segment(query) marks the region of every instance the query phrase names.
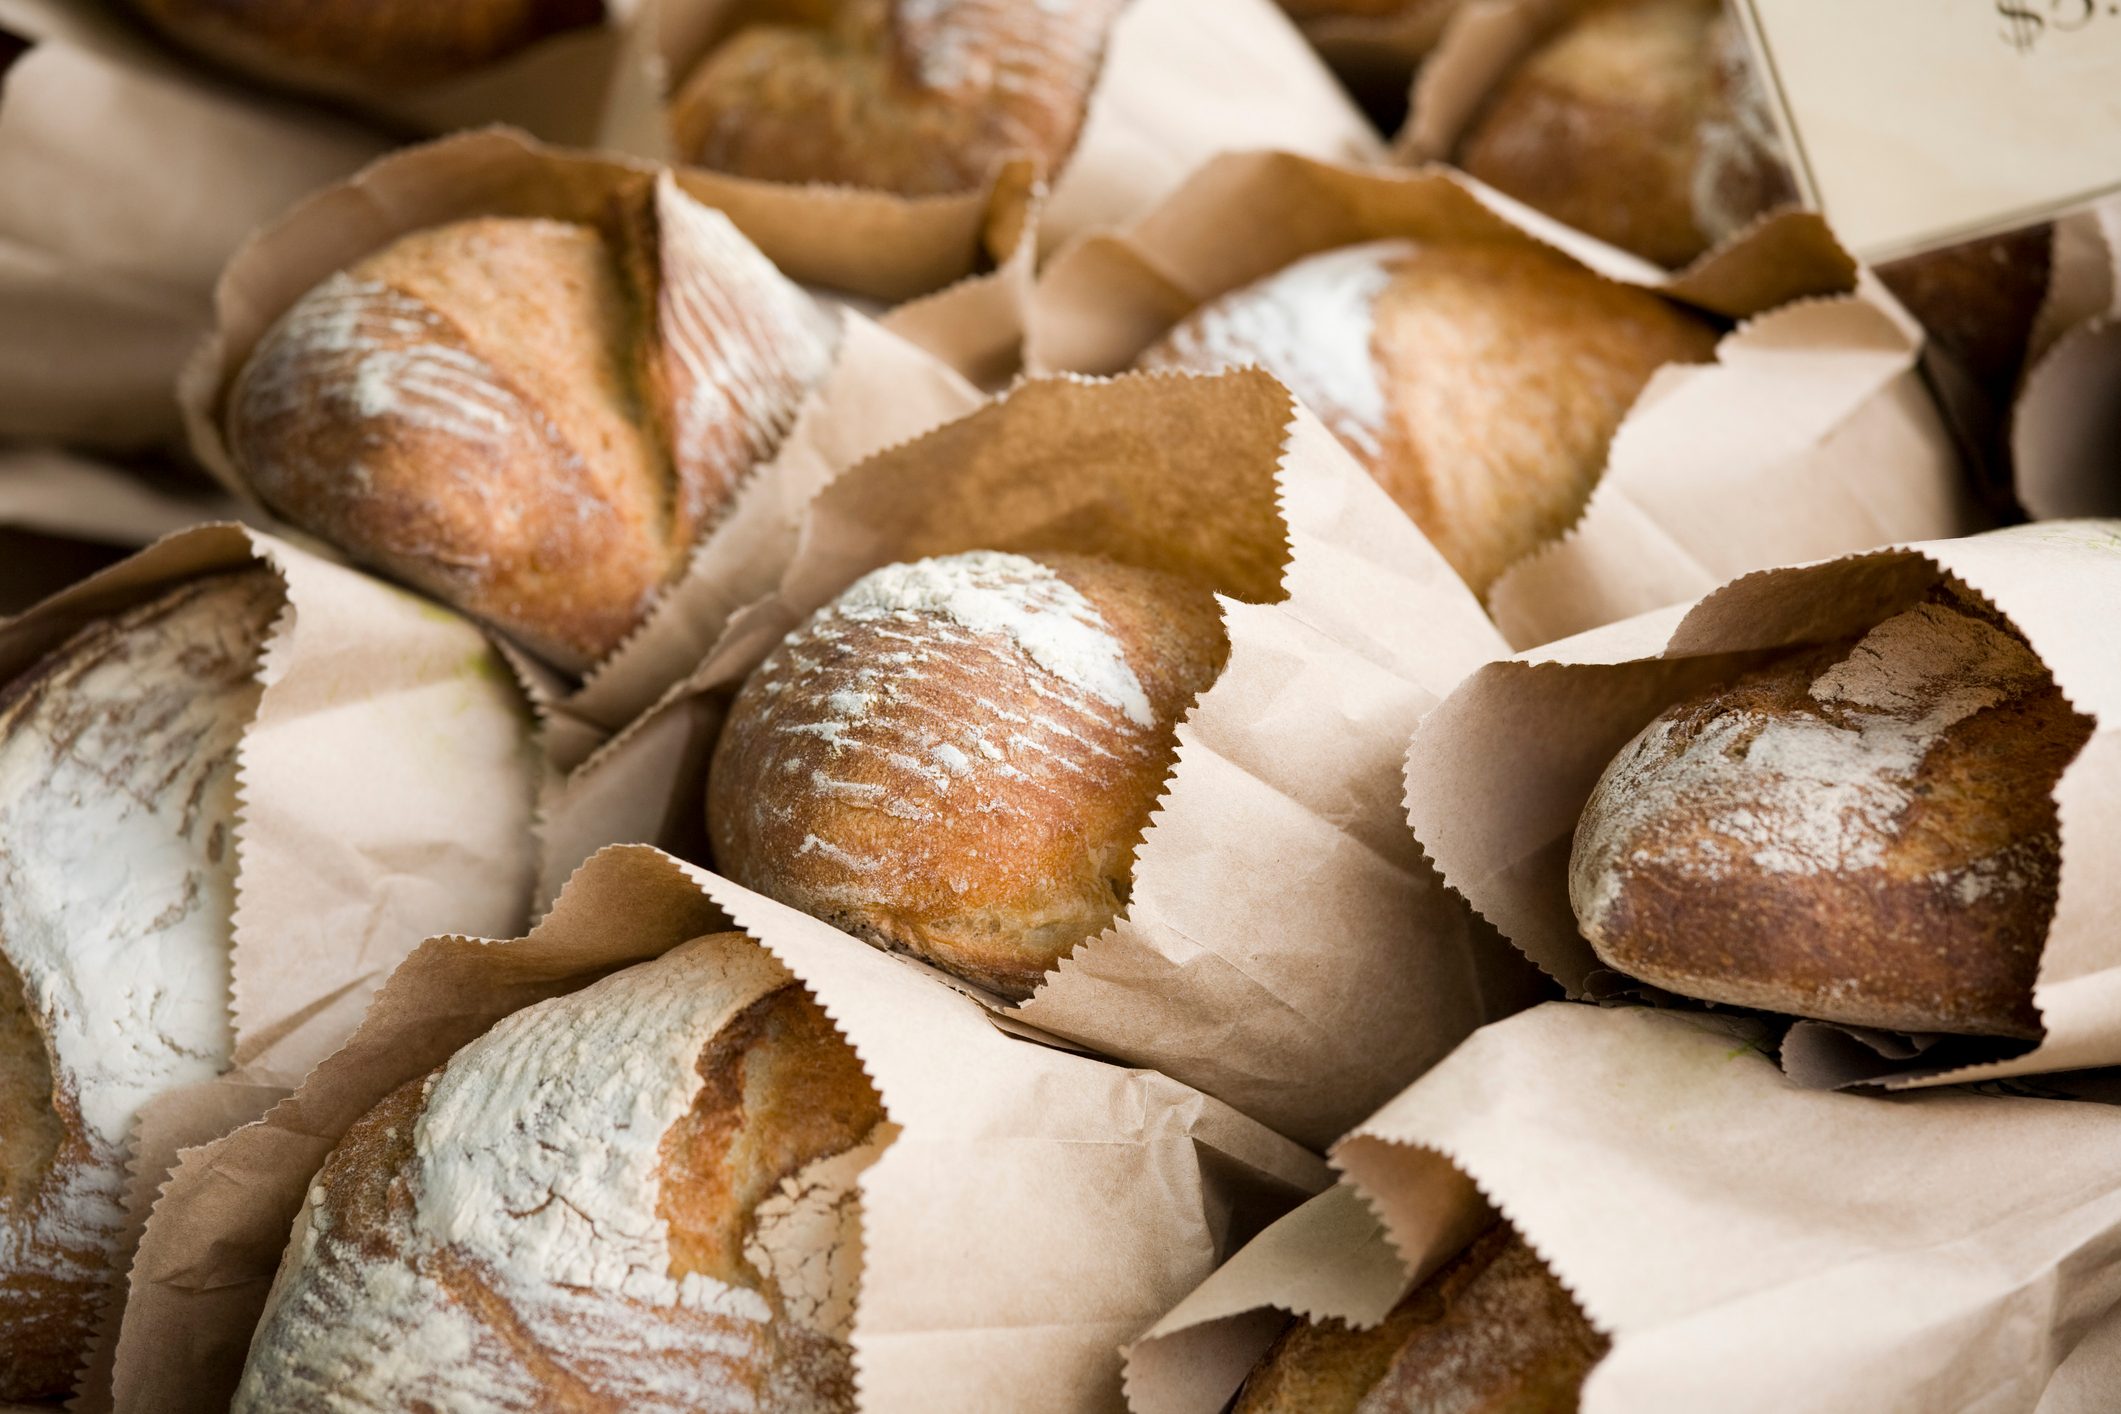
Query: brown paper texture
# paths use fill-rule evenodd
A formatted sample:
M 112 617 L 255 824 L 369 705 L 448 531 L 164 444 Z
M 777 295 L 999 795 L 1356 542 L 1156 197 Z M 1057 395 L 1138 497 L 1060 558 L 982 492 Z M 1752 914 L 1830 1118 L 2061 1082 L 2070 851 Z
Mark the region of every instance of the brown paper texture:
M 549 706 L 559 719 L 546 749 L 563 768 L 572 764 L 606 734 L 651 705 L 667 684 L 693 667 L 731 609 L 765 593 L 792 551 L 796 515 L 821 486 L 863 454 L 959 414 L 978 403 L 978 393 L 949 367 L 851 312 L 844 312 L 842 341 L 831 373 L 810 396 L 780 450 L 752 473 L 728 515 L 700 545 L 686 574 L 667 589 L 641 628 L 572 695 Z M 655 169 L 624 159 L 559 152 L 508 132 L 490 131 L 446 139 L 387 158 L 350 180 L 314 196 L 250 243 L 224 274 L 216 295 L 217 330 L 186 370 L 181 396 L 195 454 L 255 516 L 269 516 L 247 489 L 221 438 L 220 414 L 227 387 L 277 318 L 320 280 L 412 231 L 481 213 L 595 221 L 617 189 L 644 179 Z
M 231 518 L 234 503 L 205 487 L 170 485 L 51 449 L 0 450 L 0 615 L 17 613 L 90 574 L 115 564 L 129 550 L 201 521 Z
M 437 937 L 394 974 L 354 1038 L 264 1119 L 204 1149 L 188 1150 L 154 1213 L 141 1251 L 116 1364 L 117 1403 L 126 1409 L 191 1409 L 225 1402 L 309 1178 L 338 1136 L 389 1089 L 426 1071 L 506 1014 L 727 925 L 724 909 L 751 917 L 768 948 L 814 993 L 861 1057 L 900 1133 L 861 1179 L 864 1269 L 853 1341 L 864 1410 L 1109 1409 L 1120 1407 L 1118 1344 L 1211 1270 L 1221 1256 L 1328 1179 L 1318 1159 L 1174 1081 L 1004 1035 L 976 1004 L 819 924 L 642 846 L 604 852 L 578 875 L 537 930 L 508 944 Z
M 2108 1105 L 1947 1091 L 1886 1098 L 1803 1091 L 1781 1075 L 1740 1024 L 1694 1015 L 1552 1003 L 1485 1029 L 1336 1148 L 1335 1161 L 1376 1210 L 1401 1253 L 1425 1253 L 1463 1211 L 1435 1197 L 1438 1176 L 1459 1169 L 1527 1238 L 1615 1345 L 1584 1388 L 1583 1414 L 1672 1411 L 2093 1410 L 2110 1406 L 2121 1297 L 2121 1204 L 2111 1177 L 2121 1159 L 2121 1112 Z
M 2011 443 L 2017 493 L 2026 510 L 2037 519 L 2121 514 L 2121 470 L 2117 470 L 2113 449 L 2121 445 L 2121 255 L 2121 198 L 2111 198 L 2056 224 L 2055 277 L 2035 332 L 2034 349 L 2012 420 Z
M 217 524 L 180 532 L 0 626 L 0 679 L 22 673 L 82 626 L 197 576 L 264 563 L 279 577 L 288 601 L 260 655 L 263 696 L 238 751 L 237 881 L 232 933 L 233 1086 L 290 1086 L 342 1041 L 382 979 L 417 942 L 443 928 L 502 934 L 521 926 L 532 866 L 531 815 L 541 767 L 532 747 L 530 716 L 519 687 L 478 629 L 449 613 L 239 525 Z M 140 1217 L 174 1147 L 221 1133 L 234 1122 L 223 1086 L 166 1095 L 144 1113 L 131 1196 Z
M 0 438 L 58 440 L 116 448 L 178 441 L 180 424 L 171 390 L 186 352 L 210 324 L 209 296 L 215 275 L 249 229 L 315 186 L 344 175 L 382 150 L 382 141 L 348 124 L 152 62 L 139 62 L 65 38 L 47 38 L 52 18 L 22 0 L 0 0 L 0 25 L 40 41 L 0 77 Z
M 1438 887 L 1407 836 L 1390 785 L 1410 725 L 1459 679 L 1502 647 L 1459 580 L 1323 428 L 1262 374 L 1028 382 L 998 404 L 862 464 L 818 497 L 779 591 L 738 613 L 696 673 L 567 780 L 544 807 L 543 898 L 600 844 L 643 839 L 704 859 L 704 770 L 728 697 L 781 637 L 870 568 L 969 548 L 1094 552 L 1203 579 L 1221 590 L 1232 653 L 1222 675 L 1179 728 L 1179 760 L 1137 856 L 1129 910 L 1109 932 L 1079 948 L 1013 1016 L 1109 1056 L 1164 1071 L 1309 1144 L 1324 1145 L 1485 1019 L 1524 1004 L 1527 979 Z
M 1323 250 L 1400 235 L 1438 242 L 1545 243 L 1611 278 L 1652 288 L 1742 322 L 1720 343 L 1715 364 L 1660 369 L 1615 436 L 1606 471 L 1575 527 L 1507 570 L 1489 593 L 1489 611 L 1512 644 L 1534 644 L 1703 593 L 1737 572 L 1901 540 L 1952 535 L 1974 528 L 1951 445 L 1916 369 L 1920 334 L 1814 218 L 1797 212 L 1771 218 L 1676 276 L 1657 271 L 1443 170 L 1359 171 L 1277 154 L 1246 154 L 1211 162 L 1162 206 L 1126 230 L 1081 241 L 1046 269 L 1036 296 L 1026 361 L 1035 369 L 1106 373 L 1129 367 L 1145 347 L 1198 305 Z
M 1444 879 L 1572 995 L 1584 995 L 1600 965 L 1578 932 L 1567 895 L 1566 866 L 1580 809 L 1610 758 L 1652 717 L 1684 693 L 1731 678 L 1761 652 L 1858 633 L 1923 596 L 1943 575 L 1954 575 L 2006 614 L 2041 656 L 2076 709 L 2096 719 L 2098 729 L 2057 785 L 2064 855 L 2059 898 L 2034 994 L 2047 1031 L 2040 1047 L 1963 1041 L 1894 1059 L 1868 1047 L 1840 1046 L 1834 1059 L 1818 1054 L 1821 1027 L 1793 1032 L 1808 1082 L 1880 1080 L 1906 1085 L 2085 1069 L 2121 1061 L 2121 792 L 2121 617 L 2098 609 L 2121 601 L 2121 522 L 2048 522 L 1746 576 L 1695 603 L 1634 619 L 1483 668 L 1423 721 L 1414 736 L 1407 767 L 1407 803 L 1414 831 Z

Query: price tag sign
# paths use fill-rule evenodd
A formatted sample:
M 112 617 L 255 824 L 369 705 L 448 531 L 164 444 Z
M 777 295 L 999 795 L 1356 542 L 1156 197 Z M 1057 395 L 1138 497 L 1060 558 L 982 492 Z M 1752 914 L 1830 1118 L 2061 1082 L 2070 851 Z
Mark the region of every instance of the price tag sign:
M 1801 188 L 1856 254 L 1874 263 L 2045 220 L 2121 188 L 2121 0 L 1737 0 L 1766 83 L 1776 104 Z

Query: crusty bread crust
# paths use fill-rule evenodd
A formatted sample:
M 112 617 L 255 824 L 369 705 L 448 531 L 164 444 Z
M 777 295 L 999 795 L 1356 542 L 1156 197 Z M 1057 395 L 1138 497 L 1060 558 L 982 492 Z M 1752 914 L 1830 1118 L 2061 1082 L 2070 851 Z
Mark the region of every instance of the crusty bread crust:
M 1508 565 L 1565 531 L 1580 515 L 1604 467 L 1610 440 L 1653 371 L 1667 363 L 1711 358 L 1716 335 L 1710 325 L 1652 294 L 1600 278 L 1556 255 L 1529 248 L 1385 241 L 1317 255 L 1203 306 L 1142 355 L 1138 366 L 1203 371 L 1256 362 L 1285 382 L 1343 441 L 1474 590 L 1483 595 Z
M 2041 1029 L 2031 993 L 2058 887 L 2060 840 L 2053 788 L 2093 725 L 2072 710 L 2037 657 L 2005 622 L 1967 595 L 1948 587 L 1858 639 L 1802 652 L 1665 710 L 1613 760 L 1587 804 L 1575 836 L 1569 887 L 1579 924 L 1601 959 L 1621 972 L 1686 996 L 1859 1026 L 1907 1031 L 2035 1037 Z
M 1878 268 L 1879 277 L 1924 327 L 1932 340 L 1958 359 L 1977 386 L 1999 405 L 2007 404 L 2020 379 L 2036 318 L 2049 288 L 2054 240 L 2053 226 L 2042 225 L 1904 259 Z
M 325 281 L 302 298 L 261 341 L 231 388 L 226 415 L 230 449 L 255 491 L 276 512 L 382 570 L 498 626 L 561 668 L 584 670 L 622 642 L 793 421 L 802 399 L 829 368 L 837 331 L 821 310 L 716 214 L 674 190 L 643 181 L 618 199 L 605 228 L 554 220 L 489 216 L 416 232 Z
M 1610 1344 L 1581 1314 L 1571 1297 L 1513 1230 L 1498 1224 L 1417 1288 L 1376 1327 L 1356 1331 L 1337 1321 L 1294 1321 L 1260 1359 L 1237 1398 L 1232 1414 L 1424 1414 L 1447 1409 L 1456 1414 L 1574 1414 L 1581 1386 Z
M 698 164 L 761 180 L 845 184 L 915 196 L 972 190 L 1008 156 L 1030 155 L 1052 176 L 1073 149 L 1103 57 L 1106 36 L 1125 0 L 952 0 L 918 5 L 899 0 L 751 0 L 736 28 L 693 73 L 674 102 L 671 119 L 678 148 Z
M 708 780 L 708 819 L 717 867 L 742 883 L 882 946 L 910 953 L 1003 996 L 1026 997 L 1058 959 L 1109 924 L 1127 901 L 1133 855 L 1172 763 L 1177 720 L 1219 670 L 1227 647 L 1212 593 L 1169 575 L 1084 556 L 973 554 L 892 567 L 859 583 L 787 638 L 741 688 L 719 742 Z M 1066 629 L 1069 639 L 1049 653 L 1037 639 Z
M 853 1053 L 812 999 L 747 938 L 707 937 L 571 995 L 516 1013 L 431 1075 L 402 1085 L 346 1132 L 317 1175 L 255 1339 L 235 1409 L 671 1410 L 832 1414 L 854 1409 L 849 1331 L 857 1270 L 853 1178 L 889 1138 L 879 1100 Z
M 1715 0 L 1602 0 L 1588 6 L 1523 60 L 1499 86 L 1459 144 L 1459 163 L 1468 173 L 1572 227 L 1670 268 L 1682 266 L 1754 218 L 1795 195 L 1768 109 L 1746 62 L 1741 39 Z
M 558 33 L 603 22 L 603 0 L 255 0 L 129 0 L 135 10 L 172 41 L 224 67 L 278 86 L 337 93 L 355 87 L 401 90 L 436 84 L 474 72 Z
M 283 601 L 277 581 L 263 569 L 201 579 L 82 630 L 0 694 L 0 981 L 0 1400 L 58 1396 L 70 1391 L 111 1279 L 110 1264 L 121 1224 L 132 1123 L 141 1104 L 160 1091 L 212 1078 L 230 1053 L 228 949 L 235 869 L 235 748 L 257 705 L 256 658 Z

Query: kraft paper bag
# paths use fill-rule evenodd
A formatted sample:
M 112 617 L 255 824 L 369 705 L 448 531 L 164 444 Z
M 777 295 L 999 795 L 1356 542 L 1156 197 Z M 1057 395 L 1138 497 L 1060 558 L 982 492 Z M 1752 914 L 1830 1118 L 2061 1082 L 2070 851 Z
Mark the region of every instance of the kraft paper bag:
M 1231 648 L 1227 666 L 1178 729 L 1178 761 L 1136 857 L 1128 908 L 1108 931 L 1077 948 L 1011 1016 L 1131 1064 L 1155 1067 L 1315 1147 L 1328 1143 L 1485 1020 L 1525 1004 L 1534 980 L 1437 885 L 1391 797 L 1407 730 L 1463 675 L 1504 648 L 1456 576 L 1315 419 L 1262 373 L 1029 382 L 980 412 L 871 459 L 838 479 L 811 507 L 799 551 L 775 593 L 740 611 L 698 669 L 652 710 L 570 775 L 543 808 L 542 897 L 601 845 L 644 839 L 706 862 L 704 775 L 729 697 L 780 638 L 871 568 L 966 549 L 1073 550 L 1176 572 L 1218 589 Z
M 1552 248 L 1605 277 L 1645 287 L 1734 323 L 1711 364 L 1666 366 L 1655 374 L 1613 439 L 1606 469 L 1576 524 L 1508 569 L 1489 591 L 1488 608 L 1507 639 L 1522 648 L 1700 594 L 1739 572 L 1902 540 L 1961 534 L 1978 526 L 1951 442 L 1918 370 L 1920 331 L 1835 242 L 1818 218 L 1797 211 L 1772 217 L 1676 276 L 1592 241 L 1441 167 L 1404 171 L 1342 167 L 1276 153 L 1246 153 L 1211 162 L 1160 207 L 1125 229 L 1084 239 L 1061 254 L 1040 277 L 1025 354 L 1031 368 L 1107 374 L 1129 367 L 1148 346 L 1201 304 L 1322 251 L 1387 238 Z
M 258 1121 L 206 1147 L 185 1151 L 148 1224 L 116 1359 L 116 1403 L 123 1409 L 188 1409 L 225 1404 L 311 1176 L 344 1129 L 394 1087 L 426 1072 L 506 1015 L 728 926 L 732 904 L 761 919 L 753 935 L 819 1002 L 857 1052 L 881 1094 L 895 1136 L 859 1180 L 863 1274 L 852 1334 L 859 1402 L 863 1410 L 1120 1409 L 1120 1344 L 1253 1233 L 1329 1180 L 1318 1158 L 1167 1077 L 1105 1063 L 997 1028 L 980 1006 L 825 928 L 648 847 L 606 850 L 582 869 L 538 928 L 511 943 L 442 936 L 425 943 L 393 976 L 350 1041 Z
M 0 449 L 0 615 L 18 613 L 83 578 L 118 563 L 128 552 L 192 524 L 233 518 L 233 502 L 206 487 L 184 485 L 175 478 L 147 476 L 52 449 Z
M 1744 576 L 1695 603 L 1628 621 L 1482 668 L 1417 727 L 1407 759 L 1407 802 L 1412 829 L 1448 884 L 1573 996 L 1605 991 L 1610 978 L 1576 927 L 1566 881 L 1573 832 L 1587 797 L 1612 756 L 1672 700 L 1735 677 L 1769 651 L 1856 635 L 1920 599 L 1949 575 L 2007 616 L 2041 657 L 2075 710 L 2093 719 L 2093 734 L 2056 785 L 2063 858 L 2058 898 L 2033 993 L 2046 1033 L 2038 1045 L 1978 1038 L 1908 1037 L 1802 1022 L 1782 1039 L 1781 1058 L 1805 1084 L 1917 1086 L 2091 1069 L 2121 1062 L 2121 800 L 2121 618 L 2121 521 L 2055 521 Z

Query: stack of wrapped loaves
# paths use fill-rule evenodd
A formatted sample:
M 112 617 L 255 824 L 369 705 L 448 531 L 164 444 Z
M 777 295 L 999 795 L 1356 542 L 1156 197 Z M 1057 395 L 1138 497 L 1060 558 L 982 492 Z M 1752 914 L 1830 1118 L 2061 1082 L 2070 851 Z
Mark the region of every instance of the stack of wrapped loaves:
M 86 1410 L 1311 1411 L 2099 1411 L 2121 1403 L 2121 207 L 2110 203 L 1869 270 L 1803 205 L 1744 29 L 1709 0 L 0 0 L 0 854 L 0 1402 Z

